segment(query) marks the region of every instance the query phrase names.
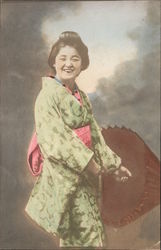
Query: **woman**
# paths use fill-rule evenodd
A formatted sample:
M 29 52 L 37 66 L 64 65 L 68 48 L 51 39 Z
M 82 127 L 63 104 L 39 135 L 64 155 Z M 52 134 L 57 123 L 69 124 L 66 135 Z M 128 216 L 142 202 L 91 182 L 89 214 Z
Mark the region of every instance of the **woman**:
M 99 191 L 98 178 L 100 172 L 103 171 L 115 175 L 117 180 L 125 181 L 131 174 L 125 167 L 121 166 L 121 160 L 106 144 L 103 138 L 99 127 L 93 116 L 92 112 L 91 105 L 85 93 L 79 89 L 75 81 L 81 71 L 86 69 L 89 64 L 88 50 L 77 33 L 68 31 L 62 33 L 57 41 L 52 47 L 48 62 L 50 66 L 54 71 L 54 77 L 43 77 L 43 87 L 38 96 L 35 105 L 35 117 L 37 140 L 44 158 L 43 169 L 35 184 L 25 210 L 30 216 L 35 221 L 49 233 L 59 236 L 61 247 L 103 247 L 105 243 L 105 233 L 99 210 L 99 205 L 97 200 Z

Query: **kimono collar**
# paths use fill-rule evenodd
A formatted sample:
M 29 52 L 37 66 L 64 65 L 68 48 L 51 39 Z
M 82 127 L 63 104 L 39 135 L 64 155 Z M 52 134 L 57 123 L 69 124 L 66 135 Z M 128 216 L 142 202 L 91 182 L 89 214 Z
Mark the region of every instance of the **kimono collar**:
M 64 85 L 60 80 L 55 77 L 51 76 L 44 76 L 46 77 L 42 77 L 42 85 L 43 89 L 45 87 L 52 86 L 54 82 L 55 83 L 58 84 L 64 87 L 73 95 L 74 95 L 79 92 L 79 89 L 76 83 L 75 86 L 73 93 L 72 92 L 66 85 L 65 87 L 65 83 Z
M 45 76 L 47 77 L 42 77 L 42 86 L 43 88 L 50 87 L 52 88 L 53 87 L 53 83 L 54 84 L 61 86 L 66 89 L 69 93 L 77 99 L 80 103 L 82 105 L 81 97 L 80 94 L 80 90 L 77 85 L 76 83 L 75 86 L 73 93 L 72 92 L 68 87 L 63 84 L 62 83 L 60 80 L 52 76 L 53 77 L 49 76 Z
M 50 77 L 53 78 L 57 81 L 57 82 L 63 86 L 73 95 L 78 92 L 78 86 L 76 84 L 75 82 L 74 90 L 72 92 L 69 88 L 69 87 L 62 83 L 59 79 L 55 77 Z

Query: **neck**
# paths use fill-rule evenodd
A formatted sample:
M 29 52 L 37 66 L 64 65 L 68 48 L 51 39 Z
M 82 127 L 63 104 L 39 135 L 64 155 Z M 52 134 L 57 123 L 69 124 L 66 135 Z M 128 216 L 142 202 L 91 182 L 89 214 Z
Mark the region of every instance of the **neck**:
M 60 79 L 58 75 L 55 75 L 55 76 L 60 82 L 66 86 L 73 92 L 74 89 L 76 84 L 75 81 L 75 79 L 65 80 Z

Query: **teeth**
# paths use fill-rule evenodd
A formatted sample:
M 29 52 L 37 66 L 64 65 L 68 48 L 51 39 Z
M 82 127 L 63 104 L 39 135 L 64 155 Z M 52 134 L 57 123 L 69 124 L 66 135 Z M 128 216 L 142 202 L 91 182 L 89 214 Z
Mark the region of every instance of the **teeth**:
M 74 72 L 73 71 L 73 70 L 63 70 L 68 73 Z

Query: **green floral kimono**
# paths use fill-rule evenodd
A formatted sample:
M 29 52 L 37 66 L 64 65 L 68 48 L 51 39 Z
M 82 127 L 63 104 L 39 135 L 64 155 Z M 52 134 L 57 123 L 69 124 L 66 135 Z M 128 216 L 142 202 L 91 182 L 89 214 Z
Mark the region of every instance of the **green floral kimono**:
M 91 106 L 87 96 L 79 89 L 83 105 L 81 106 L 78 100 L 61 85 L 57 83 L 55 79 L 48 77 L 42 77 L 43 87 L 38 96 L 35 105 L 35 118 L 37 138 L 39 145 L 44 157 L 44 162 L 42 172 L 37 179 L 32 191 L 25 210 L 30 217 L 49 233 L 60 236 L 60 245 L 67 247 L 73 246 L 76 247 L 96 247 L 103 246 L 103 242 L 105 237 L 104 230 L 97 202 L 98 188 L 98 180 L 90 175 L 85 171 L 89 161 L 93 157 L 98 164 L 98 168 L 104 168 L 108 172 L 113 171 L 120 166 L 121 160 L 106 144 L 102 136 L 101 131 L 93 116 Z M 92 140 L 92 148 L 90 149 L 79 139 L 73 129 L 87 125 L 90 124 Z

